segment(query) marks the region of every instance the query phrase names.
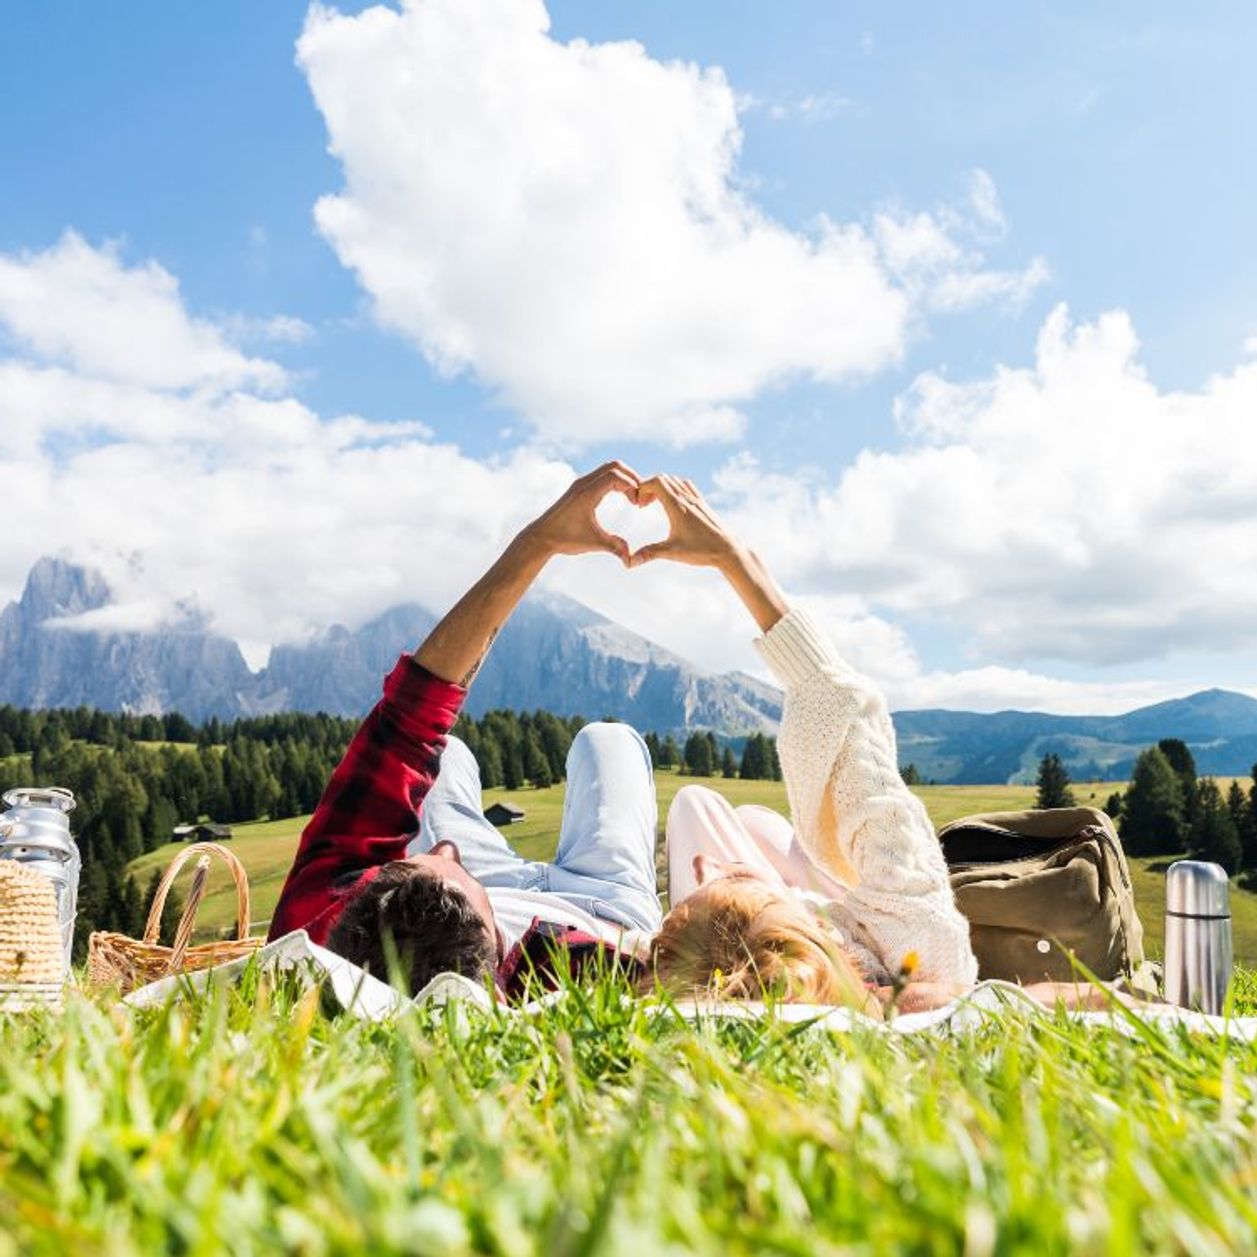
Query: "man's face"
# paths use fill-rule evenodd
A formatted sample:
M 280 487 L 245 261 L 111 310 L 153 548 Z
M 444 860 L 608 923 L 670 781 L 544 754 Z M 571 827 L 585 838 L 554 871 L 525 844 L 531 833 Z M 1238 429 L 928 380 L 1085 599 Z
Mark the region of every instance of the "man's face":
M 498 945 L 498 934 L 493 910 L 485 887 L 462 865 L 459 850 L 453 842 L 442 841 L 435 844 L 429 852 L 408 857 L 406 863 L 416 866 L 463 892 L 484 921 L 491 938 Z

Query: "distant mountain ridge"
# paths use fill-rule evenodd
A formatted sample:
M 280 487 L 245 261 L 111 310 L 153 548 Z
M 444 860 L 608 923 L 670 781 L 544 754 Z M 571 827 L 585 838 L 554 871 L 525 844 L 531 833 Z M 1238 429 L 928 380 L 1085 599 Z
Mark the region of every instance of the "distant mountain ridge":
M 21 598 L 0 612 L 0 702 L 35 708 L 82 705 L 138 712 L 180 711 L 194 721 L 216 716 L 227 719 L 286 710 L 322 711 L 350 716 L 364 714 L 379 696 L 381 681 L 402 652 L 420 642 L 436 622 L 431 612 L 415 603 L 394 607 L 354 631 L 335 624 L 306 643 L 276 646 L 260 673 L 250 671 L 236 643 L 212 631 L 194 614 L 184 622 L 150 631 L 68 629 L 51 624 L 109 606 L 112 595 L 101 574 L 59 559 L 42 558 L 33 566 Z M 743 673 L 712 675 L 563 595 L 538 591 L 524 600 L 496 641 L 469 696 L 468 709 L 474 715 L 493 707 L 544 708 L 561 714 L 608 715 L 660 732 L 701 726 L 735 734 L 774 729 L 782 711 L 780 691 Z
M 0 612 L 0 702 L 34 708 L 83 705 L 136 712 L 180 711 L 191 719 L 230 718 L 297 709 L 360 716 L 375 702 L 382 678 L 405 649 L 421 640 L 436 621 L 431 612 L 416 604 L 397 605 L 356 630 L 334 625 L 304 644 L 276 646 L 263 670 L 251 672 L 235 642 L 211 631 L 197 615 L 152 632 L 60 629 L 48 624 L 108 606 L 111 592 L 98 572 L 48 557 L 34 564 L 21 598 Z M 494 707 L 537 708 L 594 718 L 610 716 L 656 731 L 708 728 L 733 736 L 777 728 L 783 696 L 774 687 L 740 672 L 713 675 L 563 595 L 540 591 L 525 600 L 500 635 L 469 695 L 468 709 L 474 716 Z M 1246 775 L 1257 760 L 1257 698 L 1215 688 L 1115 716 L 1065 716 L 1015 711 L 986 714 L 936 709 L 895 713 L 901 764 L 914 763 L 924 777 L 945 783 L 1032 782 L 1043 753 L 1058 753 L 1075 779 L 1126 779 L 1139 750 L 1163 737 L 1180 737 L 1190 745 L 1202 773 Z
M 902 711 L 894 714 L 901 763 L 913 762 L 925 778 L 956 784 L 1033 782 L 1043 754 L 1058 753 L 1075 779 L 1126 779 L 1140 750 L 1165 737 L 1180 738 L 1189 745 L 1201 773 L 1221 775 L 1248 775 L 1257 759 L 1257 699 L 1231 691 L 1209 689 L 1183 698 L 1157 703 L 1119 716 L 1065 716 L 1016 711 L 982 714 L 943 710 Z

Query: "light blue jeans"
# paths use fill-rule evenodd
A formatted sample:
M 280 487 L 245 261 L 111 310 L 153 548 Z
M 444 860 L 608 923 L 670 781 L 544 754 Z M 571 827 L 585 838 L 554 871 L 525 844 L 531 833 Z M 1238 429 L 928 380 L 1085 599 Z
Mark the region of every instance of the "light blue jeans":
M 464 865 L 485 887 L 547 892 L 565 899 L 587 913 L 623 926 L 653 933 L 660 927 L 662 916 L 657 890 L 655 864 L 657 803 L 649 753 L 640 735 L 626 724 L 601 722 L 585 725 L 572 742 L 566 761 L 566 794 L 557 850 L 553 862 L 525 860 L 511 849 L 503 833 L 484 818 L 479 768 L 471 751 L 461 740 L 450 735 L 441 759 L 439 775 L 422 807 L 420 832 L 407 849 L 409 854 L 424 853 L 443 840 L 455 843 Z

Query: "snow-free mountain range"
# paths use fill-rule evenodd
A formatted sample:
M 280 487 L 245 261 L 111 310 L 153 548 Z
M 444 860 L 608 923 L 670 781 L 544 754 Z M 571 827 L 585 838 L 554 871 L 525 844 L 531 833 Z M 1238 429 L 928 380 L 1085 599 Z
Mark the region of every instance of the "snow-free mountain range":
M 111 591 L 100 573 L 62 559 L 42 558 L 32 567 L 21 598 L 0 612 L 0 703 L 33 708 L 86 706 L 143 713 L 178 710 L 192 719 L 239 717 L 291 710 L 363 715 L 378 696 L 381 679 L 403 651 L 422 639 L 436 618 L 416 603 L 395 607 L 355 630 L 334 625 L 304 644 L 275 646 L 264 669 L 252 672 L 235 642 L 213 631 L 205 617 L 190 611 L 178 622 L 145 632 L 76 628 L 75 618 L 110 605 Z M 708 728 L 735 739 L 755 730 L 775 730 L 783 698 L 776 688 L 744 673 L 712 674 L 562 595 L 537 592 L 525 600 L 500 635 L 468 697 L 473 716 L 498 706 L 615 718 L 658 732 Z M 1245 775 L 1257 759 L 1257 700 L 1235 692 L 1210 690 L 1115 717 L 1060 716 L 1016 711 L 987 714 L 934 710 L 895 713 L 901 759 L 939 782 L 978 783 L 1032 780 L 1039 760 L 1048 751 L 1059 753 L 1076 780 L 1125 778 L 1139 750 L 1163 737 L 1180 737 L 1191 746 L 1202 773 Z

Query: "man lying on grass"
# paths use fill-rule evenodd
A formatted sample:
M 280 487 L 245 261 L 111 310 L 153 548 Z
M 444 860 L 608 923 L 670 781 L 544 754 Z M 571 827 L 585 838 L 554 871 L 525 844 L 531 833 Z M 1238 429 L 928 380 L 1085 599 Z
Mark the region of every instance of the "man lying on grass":
M 498 560 L 441 621 L 413 655 L 402 657 L 385 682 L 384 696 L 357 732 L 301 839 L 271 925 L 271 939 L 297 929 L 380 977 L 388 978 L 392 951 L 415 993 L 440 972 L 454 971 L 479 982 L 491 978 L 501 994 L 513 995 L 557 953 L 577 962 L 597 953 L 635 956 L 661 924 L 654 860 L 657 808 L 649 754 L 641 737 L 625 724 L 596 723 L 582 728 L 569 749 L 564 816 L 554 862 L 526 861 L 482 815 L 478 768 L 468 748 L 449 734 L 470 686 L 497 632 L 551 557 L 606 551 L 629 563 L 628 545 L 602 528 L 594 515 L 599 502 L 612 491 L 636 500 L 639 477 L 614 461 L 576 481 L 563 496 L 515 537 Z
M 384 696 L 360 728 L 307 827 L 272 921 L 271 939 L 297 929 L 380 977 L 395 956 L 413 992 L 450 970 L 515 996 L 534 974 L 552 982 L 554 957 L 567 972 L 592 955 L 606 954 L 634 966 L 641 987 L 714 998 L 779 998 L 856 1006 L 876 1014 L 909 974 L 916 978 L 899 1006 L 929 1007 L 970 988 L 978 974 L 965 921 L 954 905 L 943 858 L 924 809 L 901 781 L 889 715 L 882 695 L 841 661 L 803 610 L 790 607 L 760 560 L 729 534 L 690 482 L 662 475 L 643 482 L 629 467 L 613 461 L 582 478 L 522 532 L 411 656 L 403 656 L 385 683 Z M 589 724 L 576 736 L 569 753 L 564 813 L 554 862 L 524 861 L 483 816 L 477 763 L 450 731 L 493 638 L 552 556 L 612 552 L 629 568 L 661 558 L 720 571 L 762 631 L 757 645 L 787 691 L 779 743 L 793 819 L 739 816 L 711 791 L 681 791 L 668 820 L 672 912 L 661 922 L 654 863 L 657 809 L 649 756 L 641 736 L 624 724 Z M 596 506 L 613 491 L 641 506 L 660 501 L 669 519 L 670 537 L 635 553 L 597 523 Z

